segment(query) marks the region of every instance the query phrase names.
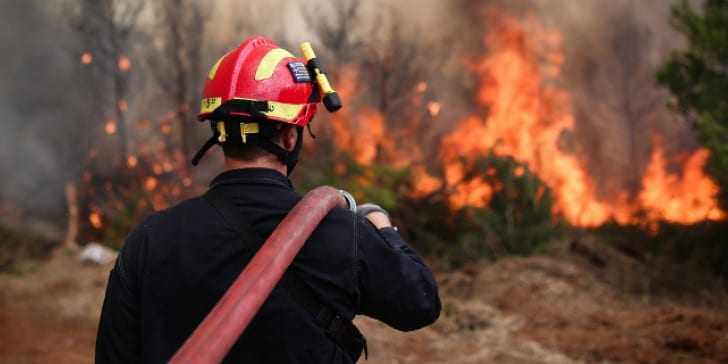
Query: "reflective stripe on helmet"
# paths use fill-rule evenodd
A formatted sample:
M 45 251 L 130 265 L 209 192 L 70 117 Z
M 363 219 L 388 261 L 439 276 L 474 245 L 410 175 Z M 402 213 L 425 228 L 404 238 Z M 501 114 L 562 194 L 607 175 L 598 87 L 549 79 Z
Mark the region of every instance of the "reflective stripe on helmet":
M 263 113 L 271 118 L 282 120 L 290 122 L 294 120 L 298 116 L 305 105 L 303 104 L 292 104 L 273 101 L 269 101 L 269 111 Z
M 299 115 L 306 104 L 300 104 L 286 103 L 275 101 L 263 101 L 267 103 L 267 110 L 260 112 L 270 119 L 287 122 L 293 122 Z M 232 100 L 260 101 L 264 100 L 256 100 L 239 98 L 235 98 Z M 250 113 L 242 112 L 240 114 L 248 115 Z
M 276 48 L 271 50 L 263 57 L 256 70 L 255 77 L 256 81 L 264 80 L 272 77 L 277 65 L 281 61 L 286 58 L 295 58 L 290 52 L 284 49 L 280 48 Z
M 208 74 L 208 79 L 210 80 L 214 79 L 218 69 L 221 63 L 227 54 L 219 58 L 219 60 L 213 65 Z

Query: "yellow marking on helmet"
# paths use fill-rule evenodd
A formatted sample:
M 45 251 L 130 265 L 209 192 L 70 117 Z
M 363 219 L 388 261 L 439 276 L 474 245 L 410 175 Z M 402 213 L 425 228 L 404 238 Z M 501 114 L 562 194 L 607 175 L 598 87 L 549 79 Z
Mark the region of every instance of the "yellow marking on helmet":
M 222 98 L 220 97 L 213 97 L 211 98 L 203 98 L 201 101 L 201 109 L 200 114 L 203 114 L 212 112 L 218 107 L 222 104 Z
M 225 55 L 224 55 L 213 65 L 208 74 L 208 79 L 212 80 L 215 76 L 219 66 L 227 54 Z
M 240 123 L 240 127 L 241 137 L 243 143 L 247 143 L 247 134 L 255 134 L 259 133 L 259 124 L 257 123 Z
M 255 79 L 257 81 L 264 80 L 270 78 L 273 74 L 278 63 L 285 58 L 293 58 L 294 56 L 288 51 L 284 49 L 280 48 L 276 48 L 269 51 L 263 58 L 258 66 L 256 70 Z
M 218 140 L 218 142 L 222 143 L 226 142 L 227 138 L 227 134 L 225 128 L 224 122 L 222 121 L 217 121 L 216 124 L 217 129 L 219 133 Z
M 288 121 L 292 121 L 300 113 L 304 106 L 304 104 L 292 104 L 273 101 L 269 101 L 269 111 L 263 113 L 267 116 Z

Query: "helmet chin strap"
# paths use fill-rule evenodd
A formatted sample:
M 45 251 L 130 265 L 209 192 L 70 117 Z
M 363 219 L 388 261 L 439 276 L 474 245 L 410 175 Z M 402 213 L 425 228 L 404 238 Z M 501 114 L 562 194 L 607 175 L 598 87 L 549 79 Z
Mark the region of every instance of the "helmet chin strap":
M 268 139 L 269 138 L 256 138 L 254 142 L 261 148 L 277 156 L 280 161 L 286 165 L 287 169 L 287 177 L 291 174 L 297 164 L 303 144 L 303 129 L 299 127 L 296 128 L 297 134 L 296 143 L 292 151 L 289 151 Z
M 214 135 L 208 139 L 200 149 L 196 152 L 191 161 L 191 162 L 193 166 L 197 166 L 199 162 L 208 150 L 216 144 L 218 143 L 218 139 L 217 135 Z
M 249 136 L 248 140 L 264 150 L 276 156 L 287 168 L 287 175 L 291 174 L 297 164 L 303 144 L 303 128 L 296 126 L 297 138 L 293 150 L 289 151 L 270 140 L 283 130 L 278 129 L 269 124 L 264 124 L 261 128 L 261 133 Z M 209 149 L 220 142 L 218 131 L 215 130 L 213 121 L 211 124 L 213 134 L 197 152 L 191 160 L 192 165 L 196 166 Z M 228 138 L 238 136 L 228 135 Z

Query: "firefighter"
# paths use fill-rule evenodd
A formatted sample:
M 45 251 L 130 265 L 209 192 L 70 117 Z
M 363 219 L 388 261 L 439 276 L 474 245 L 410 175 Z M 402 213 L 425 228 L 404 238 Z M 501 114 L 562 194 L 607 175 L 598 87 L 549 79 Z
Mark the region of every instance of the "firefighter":
M 296 164 L 302 146 L 303 130 L 312 119 L 322 96 L 331 95 L 330 86 L 321 84 L 321 73 L 311 53 L 305 58 L 297 58 L 265 37 L 249 38 L 214 64 L 206 80 L 199 119 L 210 123 L 214 135 L 194 158 L 195 165 L 207 149 L 216 144 L 223 148 L 226 169 L 212 180 L 206 193 L 149 216 L 129 234 L 110 273 L 97 336 L 96 363 L 160 363 L 168 361 L 216 303 L 270 234 L 301 197 L 288 179 Z M 247 329 L 228 353 L 225 363 L 354 363 L 366 352 L 366 340 L 352 322 L 355 315 L 367 315 L 401 331 L 416 330 L 432 323 L 438 318 L 441 307 L 433 274 L 423 261 L 403 240 L 391 223 L 385 210 L 368 203 L 354 210 L 355 202 L 349 197 L 349 209 L 335 208 L 315 230 Z M 325 106 L 336 110 L 338 100 L 334 98 Z

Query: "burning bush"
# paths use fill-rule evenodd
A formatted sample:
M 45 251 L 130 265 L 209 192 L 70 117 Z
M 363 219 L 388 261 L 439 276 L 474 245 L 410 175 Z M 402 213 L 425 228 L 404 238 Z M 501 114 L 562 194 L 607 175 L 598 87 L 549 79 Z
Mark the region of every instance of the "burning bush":
M 459 181 L 451 185 L 438 184 L 434 189 L 423 190 L 420 179 L 422 175 L 410 167 L 395 168 L 387 164 L 374 162 L 364 165 L 347 153 L 337 154 L 335 168 L 303 169 L 300 184 L 303 190 L 323 184 L 329 184 L 347 189 L 360 201 L 370 201 L 377 202 L 390 211 L 395 223 L 416 248 L 425 254 L 442 258 L 445 264 L 458 265 L 483 259 L 495 259 L 508 255 L 527 255 L 537 251 L 555 239 L 562 230 L 561 221 L 552 213 L 553 197 L 549 188 L 524 165 L 508 157 L 500 157 L 490 153 L 473 161 L 463 161 L 466 171 Z M 467 186 L 486 192 L 467 195 L 468 203 L 452 204 L 453 191 L 459 190 L 460 186 Z
M 445 258 L 447 263 L 456 265 L 482 259 L 495 259 L 508 255 L 526 255 L 534 253 L 555 239 L 561 231 L 561 224 L 558 218 L 552 214 L 553 197 L 549 188 L 524 165 L 508 157 L 500 157 L 491 153 L 468 164 L 467 172 L 457 184 L 439 189 L 425 196 L 409 197 L 401 203 L 395 214 L 402 221 L 405 232 L 419 248 L 429 254 Z M 470 195 L 471 200 L 467 204 L 452 206 L 452 189 L 475 184 L 484 192 L 479 194 Z M 431 213 L 422 214 L 424 208 Z

